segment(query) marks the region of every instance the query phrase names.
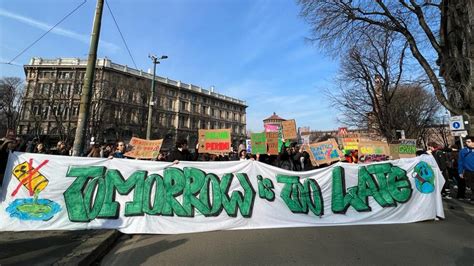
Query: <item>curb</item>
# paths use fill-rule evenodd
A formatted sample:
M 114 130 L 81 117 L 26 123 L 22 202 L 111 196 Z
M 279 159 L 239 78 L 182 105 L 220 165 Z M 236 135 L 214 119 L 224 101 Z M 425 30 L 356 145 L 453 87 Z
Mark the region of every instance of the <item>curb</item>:
M 118 238 L 123 234 L 117 230 L 107 230 L 104 234 L 100 235 L 96 235 L 86 240 L 72 252 L 58 261 L 53 264 L 55 265 L 90 265 L 105 255 Z

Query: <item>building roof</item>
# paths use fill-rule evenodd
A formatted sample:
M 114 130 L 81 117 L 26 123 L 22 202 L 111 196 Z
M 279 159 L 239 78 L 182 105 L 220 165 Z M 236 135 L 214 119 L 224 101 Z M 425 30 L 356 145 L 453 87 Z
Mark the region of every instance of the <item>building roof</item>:
M 285 121 L 286 119 L 280 117 L 274 112 L 273 111 L 273 115 L 263 120 L 263 121 L 272 120 L 278 120 Z

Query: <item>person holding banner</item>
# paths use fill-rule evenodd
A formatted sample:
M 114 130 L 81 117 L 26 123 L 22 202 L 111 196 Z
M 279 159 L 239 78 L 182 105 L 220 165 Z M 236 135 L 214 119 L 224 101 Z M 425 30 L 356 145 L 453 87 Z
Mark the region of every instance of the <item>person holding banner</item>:
M 462 149 L 459 153 L 458 165 L 458 169 L 459 177 L 465 181 L 466 186 L 470 187 L 472 192 L 474 189 L 474 136 L 467 136 L 465 141 L 466 147 Z M 471 193 L 470 201 L 474 201 L 474 193 Z M 464 191 L 458 191 L 463 194 L 464 194 Z
M 298 171 L 308 171 L 313 169 L 313 167 L 310 160 L 310 156 L 304 149 L 303 145 L 299 146 L 297 146 L 293 149 L 291 149 L 295 151 L 293 157 L 293 158 L 295 169 L 293 170 Z
M 446 182 L 442 189 L 441 193 L 443 198 L 450 199 L 452 198 L 448 195 L 449 189 L 449 176 L 447 168 L 448 162 L 448 157 L 446 152 L 440 148 L 438 144 L 435 142 L 429 142 L 428 145 L 428 149 L 427 153 L 432 155 L 435 159 L 442 174 Z
M 109 159 L 116 158 L 127 158 L 124 155 L 124 154 L 126 151 L 126 147 L 124 142 L 123 141 L 119 141 L 117 144 L 116 149 L 114 153 L 108 157 Z
M 181 161 L 196 161 L 197 159 L 198 153 L 197 151 L 199 143 L 196 146 L 196 151 L 192 155 L 188 148 L 188 144 L 186 139 L 178 139 L 176 143 L 176 148 L 170 154 L 168 158 L 168 162 L 173 162 L 174 164 L 178 164 L 180 160 Z
M 248 150 L 244 149 L 240 151 L 239 154 L 239 161 L 254 160 L 254 158 L 248 156 L 247 151 Z

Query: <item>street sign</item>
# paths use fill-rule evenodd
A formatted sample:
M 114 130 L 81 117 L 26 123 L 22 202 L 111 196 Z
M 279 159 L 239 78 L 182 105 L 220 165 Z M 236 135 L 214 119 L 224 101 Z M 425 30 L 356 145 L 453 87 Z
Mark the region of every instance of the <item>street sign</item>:
M 450 130 L 453 131 L 460 131 L 466 129 L 464 128 L 464 124 L 463 117 L 461 116 L 454 116 L 450 117 Z
M 348 130 L 347 127 L 340 127 L 338 130 L 338 135 L 343 136 L 348 134 Z
M 467 132 L 466 130 L 462 130 L 460 131 L 453 131 L 451 132 L 452 136 L 459 137 L 465 137 L 467 136 Z

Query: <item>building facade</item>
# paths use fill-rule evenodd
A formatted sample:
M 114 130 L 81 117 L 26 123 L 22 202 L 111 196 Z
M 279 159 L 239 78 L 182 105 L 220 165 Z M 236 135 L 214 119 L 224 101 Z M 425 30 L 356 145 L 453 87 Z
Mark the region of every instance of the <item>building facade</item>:
M 177 138 L 186 138 L 191 145 L 197 143 L 197 129 L 216 129 L 231 128 L 233 143 L 246 138 L 246 105 L 244 101 L 223 95 L 194 85 L 156 76 L 152 123 L 152 139 L 164 139 L 163 147 L 168 149 Z M 87 61 L 73 58 L 48 59 L 32 58 L 29 64 L 24 66 L 26 78 L 26 88 L 18 131 L 20 135 L 40 136 L 73 141 L 79 110 L 80 97 L 84 79 Z M 88 139 L 94 136 L 95 142 L 112 142 L 118 140 L 128 140 L 133 136 L 145 138 L 149 99 L 151 90 L 152 74 L 117 64 L 106 58 L 97 60 L 89 120 Z
M 265 125 L 270 124 L 279 125 L 281 128 L 283 120 L 284 121 L 286 121 L 287 120 L 280 117 L 274 112 L 273 113 L 270 117 L 269 117 L 263 120 L 264 126 L 265 128 Z

